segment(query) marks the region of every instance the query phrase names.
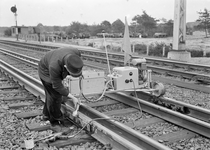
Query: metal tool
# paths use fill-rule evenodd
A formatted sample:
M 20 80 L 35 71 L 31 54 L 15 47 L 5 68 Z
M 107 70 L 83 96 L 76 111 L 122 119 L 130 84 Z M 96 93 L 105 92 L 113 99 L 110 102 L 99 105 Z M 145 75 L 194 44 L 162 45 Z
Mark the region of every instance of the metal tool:
M 46 142 L 52 142 L 58 139 L 63 140 L 64 140 L 74 137 L 71 135 L 67 136 L 67 134 L 71 132 L 74 128 L 72 127 L 70 127 L 69 130 L 62 132 L 55 133 L 39 139 L 34 141 L 34 143 L 41 141 Z
M 78 112 L 80 104 L 78 102 L 76 105 L 76 109 L 75 110 L 72 114 L 75 118 L 78 114 Z

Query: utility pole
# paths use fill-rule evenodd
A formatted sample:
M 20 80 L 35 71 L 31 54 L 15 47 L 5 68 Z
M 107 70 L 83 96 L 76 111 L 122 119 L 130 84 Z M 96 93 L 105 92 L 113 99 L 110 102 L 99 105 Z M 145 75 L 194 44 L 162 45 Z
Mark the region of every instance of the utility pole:
M 174 11 L 174 18 L 173 35 L 173 45 L 172 49 L 168 54 L 168 58 L 171 59 L 179 60 L 184 61 L 189 61 L 190 57 L 191 59 L 191 55 L 189 52 L 185 51 L 186 41 L 186 0 L 175 0 Z
M 15 31 L 17 40 L 18 42 L 18 32 L 17 19 L 17 12 L 16 14 L 17 10 L 16 5 L 12 7 L 11 6 L 11 10 L 14 14 L 15 18 L 15 22 L 16 26 Z
M 173 37 L 173 49 L 176 50 L 181 50 L 185 49 L 186 35 L 186 0 L 176 0 L 175 3 L 174 20 Z

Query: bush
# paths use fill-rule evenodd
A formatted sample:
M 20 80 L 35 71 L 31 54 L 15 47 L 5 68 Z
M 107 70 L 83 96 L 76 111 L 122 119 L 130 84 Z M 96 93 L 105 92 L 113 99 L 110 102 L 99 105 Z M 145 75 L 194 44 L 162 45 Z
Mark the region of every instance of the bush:
M 156 42 L 156 43 L 151 44 L 149 47 L 149 56 L 157 56 L 162 57 L 163 53 L 163 46 L 165 45 L 165 56 L 163 57 L 167 57 L 168 53 L 171 49 L 171 46 L 170 45 L 166 45 L 163 42 L 161 43 Z M 140 54 L 138 55 L 145 54 L 146 54 L 147 50 L 147 45 L 145 44 L 136 44 L 135 47 L 135 53 Z M 191 53 L 191 57 L 203 57 L 203 51 L 193 50 L 186 50 Z M 121 52 L 121 47 L 114 47 L 111 49 L 115 52 Z M 210 57 L 210 52 L 208 52 L 207 54 L 206 52 L 206 57 Z M 111 48 L 110 47 L 110 45 L 107 45 L 107 49 Z M 101 46 L 101 49 L 105 49 L 104 45 L 102 48 Z M 132 47 L 131 45 L 131 49 L 133 49 Z
M 163 54 L 163 47 L 165 46 L 165 56 L 163 57 L 166 57 L 170 49 L 170 46 L 168 45 L 164 45 L 166 44 L 164 43 L 154 43 L 156 44 L 151 44 L 149 48 L 149 55 L 156 56 L 160 56 L 160 58 Z
M 147 45 L 143 44 L 136 44 L 135 47 L 135 52 L 139 54 L 146 54 L 146 51 Z
M 206 57 L 210 57 L 210 52 L 208 52 L 207 54 L 206 52 Z
M 88 43 L 88 46 L 93 47 L 94 45 L 94 43 Z
M 4 35 L 7 36 L 11 36 L 12 35 L 11 28 L 6 28 L 8 29 L 4 30 Z
M 193 50 L 186 50 L 191 53 L 191 57 L 203 57 L 203 51 Z

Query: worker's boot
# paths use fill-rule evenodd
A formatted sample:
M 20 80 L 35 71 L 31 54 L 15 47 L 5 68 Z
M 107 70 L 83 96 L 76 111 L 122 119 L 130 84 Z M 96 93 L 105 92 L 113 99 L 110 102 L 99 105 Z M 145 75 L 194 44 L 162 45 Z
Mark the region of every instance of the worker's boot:
M 50 121 L 51 127 L 49 128 L 55 132 L 61 132 L 62 131 L 62 127 L 59 121 L 55 120 L 54 121 Z
M 48 121 L 49 119 L 49 117 L 44 114 L 42 114 L 42 119 L 40 120 L 44 121 Z

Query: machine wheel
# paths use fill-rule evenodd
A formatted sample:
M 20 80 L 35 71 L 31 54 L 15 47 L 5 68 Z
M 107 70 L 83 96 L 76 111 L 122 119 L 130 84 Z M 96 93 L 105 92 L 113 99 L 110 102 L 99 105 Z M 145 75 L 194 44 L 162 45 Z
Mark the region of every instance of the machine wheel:
M 158 97 L 164 95 L 166 91 L 166 90 L 163 84 L 162 83 L 154 82 L 153 81 L 152 88 L 156 90 L 155 91 L 154 90 L 152 94 Z

